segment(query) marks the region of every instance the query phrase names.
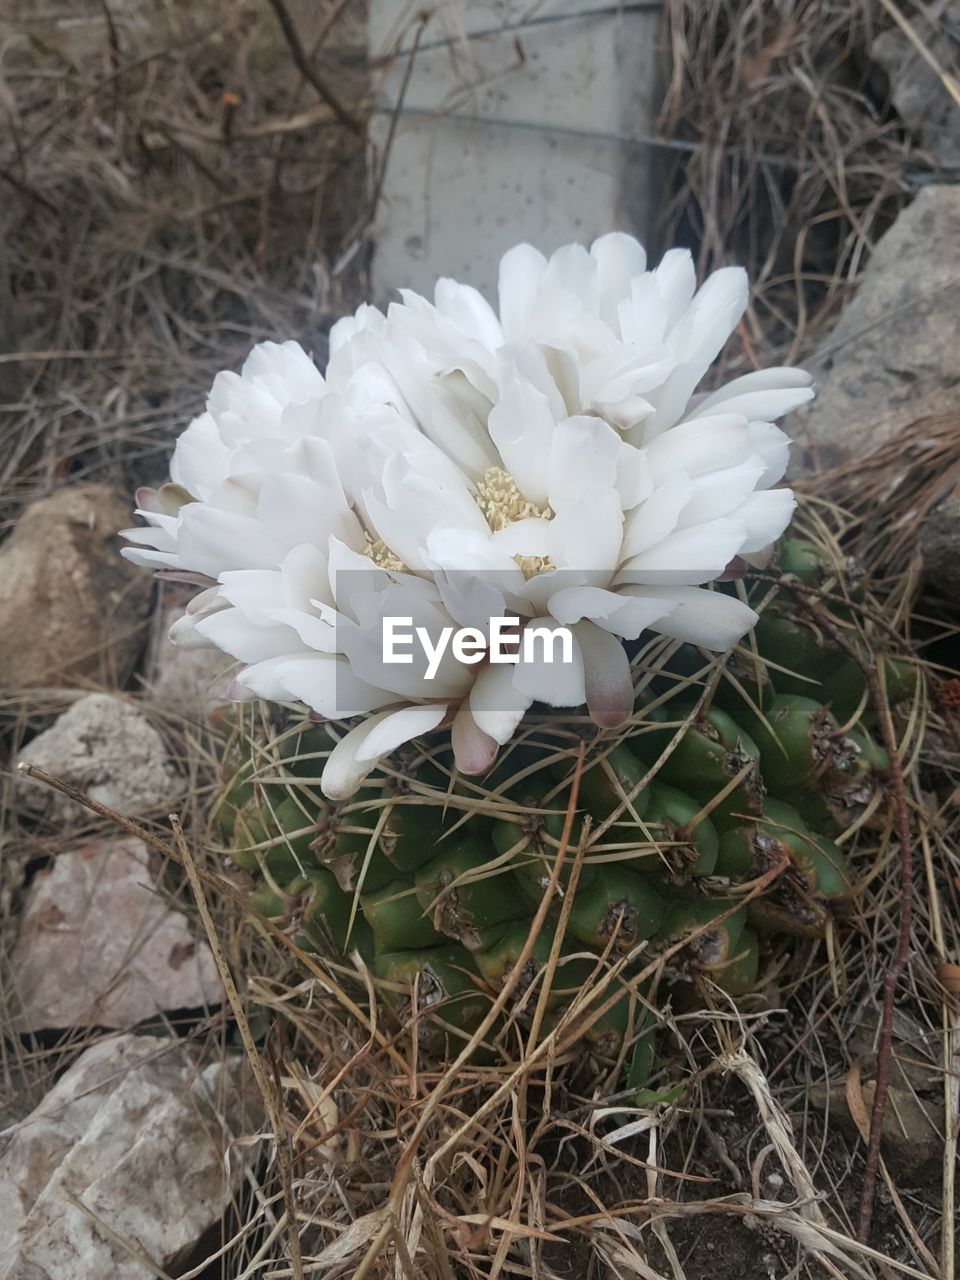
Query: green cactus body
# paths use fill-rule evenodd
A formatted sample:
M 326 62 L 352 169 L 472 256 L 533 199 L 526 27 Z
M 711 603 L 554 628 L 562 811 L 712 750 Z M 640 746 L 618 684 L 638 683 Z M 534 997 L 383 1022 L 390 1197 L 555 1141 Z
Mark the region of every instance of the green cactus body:
M 738 824 L 744 817 L 761 812 L 763 785 L 759 768 L 759 750 L 748 734 L 722 709 L 711 706 L 698 715 L 658 771 L 658 779 L 688 792 L 703 805 L 715 799 L 734 778 L 742 777 L 735 788 L 711 809 L 710 819 L 719 828 Z M 650 733 L 648 751 L 659 752 L 664 750 L 676 731 L 676 726 Z M 694 705 L 681 704 L 676 709 L 673 720 L 682 723 L 693 715 Z
M 439 932 L 456 939 L 471 952 L 480 948 L 486 930 L 526 914 L 526 905 L 514 876 L 506 867 L 491 868 L 489 864 L 495 855 L 492 846 L 478 838 L 467 837 L 459 840 L 420 868 L 416 875 L 417 899 L 425 915 L 431 919 Z
M 646 672 L 635 656 L 643 699 L 619 742 L 588 729 L 579 713 L 555 727 L 542 707 L 485 778 L 461 778 L 441 732 L 396 753 L 382 778 L 374 773 L 348 802 L 328 806 L 317 786 L 330 741 L 325 729 L 305 725 L 281 732 L 276 743 L 248 743 L 249 759 L 230 769 L 211 823 L 250 891 L 250 905 L 306 948 L 333 957 L 357 950 L 371 967 L 388 1006 L 402 1024 L 417 1010 L 416 1035 L 426 1052 L 450 1053 L 475 1029 L 525 952 L 534 916 L 542 908 L 539 931 L 517 980 L 507 1017 L 528 1030 L 561 921 L 565 932 L 551 980 L 544 1026 L 555 1025 L 608 964 L 617 963 L 620 995 L 598 1024 L 583 1032 L 589 1058 L 618 1058 L 634 1017 L 648 1017 L 629 992 L 644 965 L 677 942 L 682 944 L 658 973 L 655 997 L 683 1006 L 746 993 L 760 980 L 770 940 L 786 935 L 816 938 L 842 923 L 858 877 L 843 849 L 864 844 L 834 836 L 889 820 L 884 785 L 889 759 L 870 733 L 863 674 L 830 627 L 820 627 L 790 589 L 771 594 L 769 577 L 722 587 L 764 607 L 755 631 L 732 654 L 712 655 L 691 645 L 660 646 L 665 665 Z M 848 636 L 858 636 L 843 598 L 841 567 L 804 539 L 790 538 L 779 550 L 779 568 L 825 593 L 823 606 Z M 887 658 L 881 669 L 888 702 L 908 709 L 919 696 L 917 665 Z M 560 850 L 580 741 L 584 751 L 577 804 L 551 901 L 543 905 Z M 652 1070 L 655 1014 L 636 1057 L 641 1076 Z M 687 725 L 667 759 L 663 749 Z
M 468 953 L 461 948 L 448 945 L 411 951 L 379 952 L 374 963 L 374 971 L 385 997 L 400 1022 L 406 1024 L 416 1013 L 417 1021 L 415 1032 L 420 1047 L 430 1053 L 445 1054 L 462 1047 L 463 1039 L 480 1025 L 492 1001 L 482 990 L 481 981 Z M 461 1032 L 462 1036 L 451 1035 L 448 1027 Z
M 413 884 L 408 881 L 397 880 L 378 890 L 364 894 L 362 905 L 363 914 L 373 933 L 378 949 L 384 952 L 398 951 L 409 948 L 421 948 L 439 944 L 444 940 L 420 905 Z
M 663 900 L 648 878 L 616 867 L 601 867 L 587 886 L 579 886 L 568 920 L 568 933 L 589 945 L 602 950 L 612 943 L 618 951 L 626 952 L 653 936 L 662 921 L 664 910 Z
M 488 983 L 495 989 L 502 987 L 525 949 L 530 930 L 529 920 L 507 924 L 498 938 L 476 952 L 474 958 L 478 969 Z M 584 948 L 571 938 L 564 941 L 554 974 L 549 1001 L 551 1005 L 561 1003 L 572 993 L 581 988 L 595 970 L 595 960 L 582 954 Z M 554 941 L 554 930 L 550 927 L 543 927 L 537 936 L 518 982 L 517 994 L 523 994 L 548 964 Z
M 659 846 L 659 859 L 653 860 L 647 856 L 639 869 L 658 871 L 665 870 L 667 877 L 676 884 L 685 884 L 693 877 L 711 875 L 715 869 L 719 846 L 718 834 L 711 818 L 702 818 L 694 827 L 693 822 L 704 806 L 674 787 L 659 782 L 652 787 L 647 812 L 646 821 L 651 833 L 656 835 Z

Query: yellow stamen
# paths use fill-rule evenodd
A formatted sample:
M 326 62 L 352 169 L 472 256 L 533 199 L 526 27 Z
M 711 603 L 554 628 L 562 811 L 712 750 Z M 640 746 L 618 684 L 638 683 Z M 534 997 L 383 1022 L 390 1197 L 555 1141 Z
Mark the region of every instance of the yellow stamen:
M 364 531 L 366 543 L 366 554 L 382 569 L 392 572 L 406 572 L 406 566 L 387 545 L 382 538 L 374 538 L 368 531 Z
M 492 467 L 485 472 L 476 485 L 475 500 L 492 531 L 497 532 L 520 520 L 531 518 L 550 520 L 555 515 L 549 505 L 540 506 L 523 495 L 513 477 L 504 468 Z M 556 568 L 547 556 L 515 556 L 514 559 L 526 579 Z

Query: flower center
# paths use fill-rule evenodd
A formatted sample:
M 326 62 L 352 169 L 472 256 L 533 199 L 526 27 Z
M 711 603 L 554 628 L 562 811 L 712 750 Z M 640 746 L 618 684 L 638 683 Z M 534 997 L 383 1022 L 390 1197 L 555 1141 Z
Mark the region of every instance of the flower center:
M 477 482 L 475 500 L 493 532 L 497 532 L 522 519 L 531 518 L 551 519 L 554 514 L 549 506 L 540 507 L 522 494 L 512 476 L 504 468 L 490 467 Z
M 391 572 L 407 572 L 406 567 L 381 537 L 374 538 L 369 531 L 363 530 L 366 543 L 365 553 L 378 567 Z
M 555 515 L 549 505 L 540 506 L 523 495 L 512 476 L 502 467 L 490 467 L 476 483 L 475 501 L 492 531 L 497 532 L 518 521 L 530 518 L 550 520 Z M 555 568 L 547 556 L 516 556 L 512 557 L 527 579 Z

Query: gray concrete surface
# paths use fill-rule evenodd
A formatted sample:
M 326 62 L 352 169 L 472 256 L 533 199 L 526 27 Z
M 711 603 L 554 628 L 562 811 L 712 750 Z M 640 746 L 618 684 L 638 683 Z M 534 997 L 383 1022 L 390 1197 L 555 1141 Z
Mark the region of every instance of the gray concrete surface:
M 439 0 L 419 34 L 418 53 L 409 67 L 422 7 L 404 0 L 370 0 L 369 33 L 377 108 L 373 137 L 381 154 L 396 123 L 384 176 L 375 234 L 373 291 L 381 304 L 401 285 L 429 294 L 437 275 L 450 274 L 494 297 L 499 256 L 513 244 L 527 239 L 546 253 L 571 240 L 587 241 L 611 229 L 628 229 L 642 236 L 649 223 L 654 150 L 643 140 L 652 133 L 664 55 L 660 46 L 661 4 L 602 5 L 591 0 L 499 0 Z

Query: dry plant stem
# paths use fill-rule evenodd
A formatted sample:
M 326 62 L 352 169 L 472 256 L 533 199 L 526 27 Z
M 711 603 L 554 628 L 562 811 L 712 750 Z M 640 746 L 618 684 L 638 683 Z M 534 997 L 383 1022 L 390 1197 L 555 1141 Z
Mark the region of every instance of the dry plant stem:
M 780 582 L 795 595 L 801 604 L 863 671 L 878 719 L 884 746 L 890 761 L 889 777 L 895 805 L 898 833 L 901 846 L 901 887 L 899 924 L 896 948 L 885 975 L 873 1105 L 871 1111 L 869 1140 L 859 1210 L 857 1238 L 865 1244 L 870 1234 L 879 1164 L 882 1127 L 888 1093 L 892 1049 L 894 1005 L 899 979 L 908 962 L 913 908 L 913 866 L 910 821 L 898 748 L 889 709 L 882 693 L 876 661 L 872 659 L 864 659 L 831 620 L 816 598 L 816 593 L 808 589 L 792 575 L 784 575 Z
M 253 1072 L 269 1115 L 275 1138 L 280 1176 L 288 1226 L 291 1268 L 295 1280 L 303 1280 L 304 1273 L 293 1185 L 292 1154 L 277 1091 L 270 1082 L 258 1052 L 235 984 L 204 894 L 202 882 L 178 817 L 171 814 L 170 822 L 178 852 L 196 902 L 198 911 L 212 951 Z
M 359 134 L 362 130 L 360 123 L 347 111 L 337 97 L 319 76 L 301 42 L 299 34 L 283 0 L 269 0 L 290 50 L 291 56 L 296 67 L 315 90 L 320 98 L 326 103 L 339 121 L 352 131 Z

